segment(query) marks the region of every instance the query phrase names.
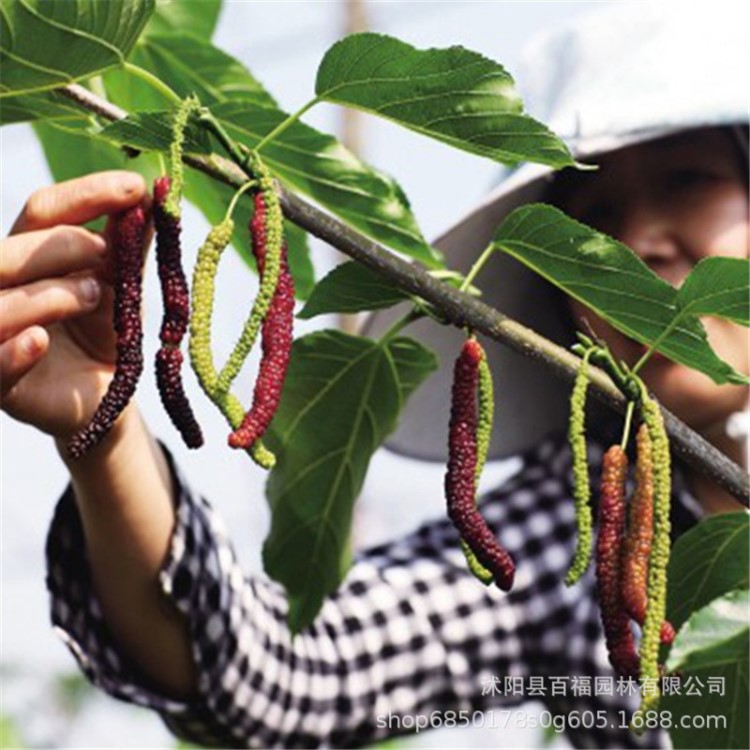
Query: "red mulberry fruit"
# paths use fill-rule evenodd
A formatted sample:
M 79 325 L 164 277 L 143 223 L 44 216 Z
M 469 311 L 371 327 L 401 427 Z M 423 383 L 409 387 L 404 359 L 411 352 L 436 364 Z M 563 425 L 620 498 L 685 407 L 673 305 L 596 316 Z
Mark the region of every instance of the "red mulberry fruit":
M 497 585 L 507 592 L 512 586 L 515 570 L 515 565 L 510 555 L 500 544 L 477 509 L 475 501 L 476 489 L 476 470 L 478 457 L 477 436 L 478 421 L 477 394 L 480 361 L 485 354 L 476 339 L 467 339 L 455 364 L 449 436 L 449 459 L 445 481 L 448 515 L 464 541 L 484 568 L 491 572 Z
M 642 627 L 644 623 L 647 607 L 647 588 L 648 564 L 653 538 L 653 495 L 654 487 L 652 449 L 652 444 L 647 426 L 643 424 L 638 431 L 636 440 L 637 446 L 636 481 L 635 490 L 629 505 L 627 532 L 623 544 L 622 575 L 622 599 L 628 615 Z M 674 629 L 668 621 L 664 621 L 661 626 L 661 643 L 671 644 L 675 635 Z
M 628 462 L 626 455 L 619 445 L 613 445 L 603 457 L 599 510 L 599 531 L 596 549 L 597 588 L 602 620 L 610 662 L 619 675 L 635 677 L 639 674 L 639 663 L 629 619 L 625 610 L 620 591 L 621 544 L 625 523 L 625 486 Z
M 234 448 L 248 448 L 264 435 L 278 407 L 290 357 L 293 335 L 294 289 L 293 279 L 288 267 L 286 255 L 287 250 L 285 242 L 282 246 L 281 266 L 279 278 L 269 309 L 262 326 L 262 356 L 254 391 L 253 402 L 240 427 L 229 435 L 229 445 Z M 264 245 L 256 242 L 253 246 L 261 277 L 264 271 Z

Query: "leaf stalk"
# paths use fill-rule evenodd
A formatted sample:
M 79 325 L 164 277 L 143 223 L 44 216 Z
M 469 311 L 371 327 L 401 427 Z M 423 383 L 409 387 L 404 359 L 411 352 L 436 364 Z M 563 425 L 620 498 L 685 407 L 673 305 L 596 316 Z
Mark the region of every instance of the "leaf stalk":
M 141 80 L 163 96 L 173 104 L 179 105 L 182 101 L 181 97 L 170 87 L 159 78 L 147 70 L 139 66 L 129 62 L 124 62 L 122 65 L 123 70 L 129 74 Z
M 419 319 L 424 317 L 425 313 L 415 307 L 406 314 L 400 318 L 388 329 L 381 336 L 379 340 L 380 344 L 385 345 L 394 339 L 405 327 Z
M 676 328 L 683 316 L 679 311 L 668 325 L 651 345 L 634 366 L 631 371 L 633 375 L 637 374 L 656 351 L 661 344 Z
M 319 97 L 315 97 L 304 105 L 294 113 L 289 116 L 268 134 L 261 139 L 259 143 L 252 149 L 257 153 L 269 143 L 300 119 L 305 113 L 320 101 Z
M 480 272 L 485 264 L 492 254 L 495 248 L 494 244 L 490 243 L 482 252 L 476 261 L 475 261 L 466 277 L 464 279 L 459 289 L 462 292 L 467 291 L 476 277 Z

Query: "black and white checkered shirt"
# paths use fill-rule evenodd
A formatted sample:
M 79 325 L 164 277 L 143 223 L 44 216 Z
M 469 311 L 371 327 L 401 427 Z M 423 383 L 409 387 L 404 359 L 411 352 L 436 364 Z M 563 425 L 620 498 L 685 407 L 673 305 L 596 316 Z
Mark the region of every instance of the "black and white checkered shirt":
M 199 677 L 199 701 L 176 702 L 155 691 L 118 649 L 105 624 L 91 585 L 80 518 L 70 489 L 60 498 L 48 538 L 47 553 L 52 622 L 90 680 L 112 696 L 157 710 L 170 729 L 181 738 L 219 747 L 277 747 L 360 746 L 394 734 L 392 717 L 410 717 L 448 711 L 497 711 L 530 700 L 529 684 L 544 682 L 544 694 L 536 693 L 553 715 L 606 711 L 612 726 L 566 730 L 573 746 L 598 748 L 669 747 L 666 733 L 651 731 L 639 738 L 622 727 L 621 710 L 631 714 L 639 697 L 621 693 L 606 656 L 592 567 L 578 585 L 567 589 L 563 583 L 575 546 L 570 452 L 563 437 L 549 438 L 525 456 L 521 471 L 481 502 L 482 514 L 518 563 L 515 584 L 510 594 L 481 584 L 467 570 L 455 530 L 445 518 L 426 524 L 405 538 L 361 552 L 337 592 L 330 596 L 313 624 L 293 639 L 285 624 L 286 602 L 282 587 L 260 576 L 244 576 L 222 521 L 208 502 L 193 495 L 174 467 L 177 519 L 169 555 L 159 576 L 163 591 L 188 618 Z M 673 530 L 679 535 L 701 516 L 697 504 L 680 488 L 673 499 Z M 522 678 L 525 695 L 507 688 L 505 677 Z M 591 445 L 592 476 L 597 476 L 602 450 Z M 595 678 L 610 689 L 595 690 Z

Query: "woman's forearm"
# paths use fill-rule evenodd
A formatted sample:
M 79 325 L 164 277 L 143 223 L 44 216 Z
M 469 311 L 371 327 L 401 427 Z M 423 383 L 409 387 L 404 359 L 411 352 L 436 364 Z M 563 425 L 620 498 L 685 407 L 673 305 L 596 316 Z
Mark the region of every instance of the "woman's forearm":
M 175 521 L 172 481 L 165 457 L 146 427 L 135 406 L 131 405 L 123 414 L 106 439 L 81 460 L 67 460 L 63 443 L 57 445 L 70 472 L 77 505 L 82 521 L 94 589 L 109 628 L 120 646 L 154 685 L 177 698 L 187 698 L 196 692 L 196 678 L 191 653 L 187 622 L 184 617 L 164 595 L 160 587 L 158 574 L 165 560 Z

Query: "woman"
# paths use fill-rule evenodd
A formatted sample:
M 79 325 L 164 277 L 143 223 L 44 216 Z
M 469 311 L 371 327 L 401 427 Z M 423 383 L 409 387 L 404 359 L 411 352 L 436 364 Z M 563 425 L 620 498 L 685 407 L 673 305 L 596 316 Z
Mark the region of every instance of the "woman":
M 466 570 L 454 530 L 445 519 L 426 525 L 409 537 L 362 553 L 337 593 L 330 597 L 314 624 L 293 640 L 283 624 L 285 603 L 281 589 L 261 578 L 244 578 L 222 524 L 209 504 L 192 494 L 131 403 L 104 442 L 83 459 L 68 464 L 72 483 L 58 505 L 47 545 L 53 621 L 89 678 L 113 695 L 156 709 L 178 735 L 223 746 L 354 746 L 402 731 L 426 715 L 448 722 L 448 712 L 513 706 L 536 696 L 558 713 L 592 709 L 598 726 L 568 730 L 573 744 L 603 747 L 664 746 L 666 735 L 649 731 L 640 741 L 617 723 L 617 710 L 632 711 L 638 698 L 628 693 L 586 691 L 583 679 L 612 677 L 604 649 L 592 571 L 572 590 L 562 584 L 574 547 L 569 452 L 556 427 L 563 412 L 538 400 L 552 389 L 549 378 L 524 376 L 517 361 L 498 370 L 509 377 L 502 403 L 527 405 L 512 444 L 499 443 L 498 455 L 525 450 L 522 471 L 483 501 L 483 515 L 519 563 L 515 586 L 509 594 L 479 585 Z M 669 281 L 677 282 L 698 258 L 719 253 L 745 257 L 748 247 L 747 180 L 740 149 L 747 141 L 747 116 L 741 96 L 680 109 L 657 101 L 675 88 L 675 55 L 693 56 L 695 47 L 682 37 L 661 69 L 642 59 L 643 20 L 626 27 L 611 18 L 582 24 L 563 38 L 553 37 L 537 54 L 551 66 L 556 56 L 567 55 L 567 96 L 558 96 L 546 118 L 558 132 L 571 113 L 602 105 L 597 69 L 610 71 L 609 87 L 637 83 L 632 92 L 618 91 L 628 104 L 628 119 L 594 120 L 590 132 L 584 117 L 572 146 L 578 158 L 594 158 L 600 171 L 548 180 L 543 171 L 522 167 L 476 212 L 445 237 L 443 244 L 461 266 L 472 260 L 467 234 L 481 247 L 480 224 L 487 234 L 515 202 L 541 194 L 626 242 Z M 30 198 L 3 247 L 0 369 L 4 410 L 52 435 L 60 445 L 92 415 L 112 373 L 113 354 L 105 242 L 78 225 L 142 201 L 146 188 L 138 176 L 113 171 L 40 190 Z M 656 358 L 645 374 L 658 397 L 694 427 L 735 455 L 739 448 L 722 434 L 721 425 L 746 403 L 746 389 L 716 386 L 682 367 Z M 705 512 L 739 507 L 714 487 L 686 474 L 674 498 L 674 529 L 680 534 Z M 747 337 L 728 324 L 710 323 L 719 354 L 747 373 Z M 421 439 L 431 436 L 434 408 L 420 421 L 419 411 L 434 398 L 427 389 L 405 424 Z M 547 322 L 561 316 L 556 297 L 537 285 L 535 310 Z M 591 322 L 620 356 L 635 357 L 638 348 L 598 322 Z M 596 55 L 608 62 L 616 43 L 629 49 L 632 70 L 611 71 Z M 662 50 L 677 31 L 653 21 L 648 39 Z M 519 271 L 518 300 L 528 299 L 531 279 Z M 728 44 L 706 62 L 722 68 L 730 57 Z M 513 298 L 501 294 L 500 308 L 513 314 Z M 602 451 L 594 445 L 591 457 L 594 476 Z M 456 352 L 441 328 L 440 348 Z M 488 272 L 481 286 L 500 292 Z M 657 96 L 641 85 L 646 70 Z M 612 43 L 601 40 L 608 27 Z

